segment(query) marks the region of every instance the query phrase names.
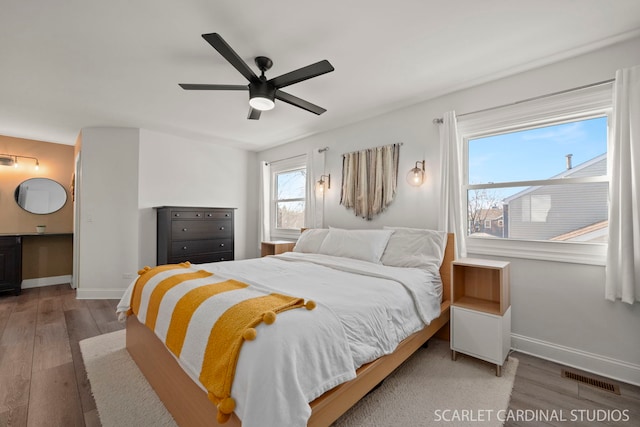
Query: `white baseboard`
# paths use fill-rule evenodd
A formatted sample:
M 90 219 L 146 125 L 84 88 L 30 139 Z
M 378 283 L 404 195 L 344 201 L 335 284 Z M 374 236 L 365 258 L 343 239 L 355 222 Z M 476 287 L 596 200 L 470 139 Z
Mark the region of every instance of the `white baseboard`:
M 88 289 L 80 287 L 76 289 L 76 299 L 121 299 L 127 289 Z
M 511 334 L 511 341 L 512 349 L 524 353 L 565 365 L 600 375 L 634 385 L 640 386 L 640 365 L 635 364 L 588 352 L 516 334 Z
M 62 276 L 57 276 L 38 278 L 28 279 L 24 279 L 21 284 L 21 288 L 24 289 L 46 286 L 62 284 L 70 284 L 72 279 L 72 275 L 64 275 Z

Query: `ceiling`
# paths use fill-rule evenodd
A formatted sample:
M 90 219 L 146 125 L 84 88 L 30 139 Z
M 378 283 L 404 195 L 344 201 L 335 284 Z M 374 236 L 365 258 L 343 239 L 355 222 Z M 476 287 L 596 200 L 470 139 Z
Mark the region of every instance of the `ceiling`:
M 2 0 L 0 19 L 0 134 L 73 145 L 80 129 L 95 126 L 141 127 L 197 140 L 212 141 L 251 150 L 260 150 L 406 106 L 457 90 L 592 50 L 640 34 L 640 0 L 547 0 L 525 1 L 503 0 L 402 0 L 394 2 L 379 0 L 329 0 L 312 2 L 297 0 L 133 0 Z M 330 60 L 336 71 L 287 87 L 286 91 L 329 110 L 320 117 L 276 100 L 276 109 L 263 113 L 260 120 L 247 120 L 248 91 L 184 91 L 177 83 L 247 84 L 246 80 L 203 39 L 200 34 L 218 32 L 253 69 L 255 56 L 269 56 L 274 62 L 267 79 L 324 59 Z

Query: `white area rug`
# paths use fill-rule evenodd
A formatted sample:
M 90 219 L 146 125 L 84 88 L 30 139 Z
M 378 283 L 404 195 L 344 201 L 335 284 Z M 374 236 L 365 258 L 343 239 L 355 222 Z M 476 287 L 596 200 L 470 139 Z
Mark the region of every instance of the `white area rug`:
M 334 427 L 373 426 L 501 426 L 500 412 L 507 409 L 518 363 L 512 356 L 503 367 L 502 377 L 496 377 L 494 366 L 463 355 L 455 363 L 451 360 L 448 342 L 433 340 L 427 349 L 420 349 L 379 387 L 368 395 L 335 423 Z M 118 331 L 81 341 L 80 345 L 92 391 L 103 427 L 118 427 L 126 425 L 145 426 L 176 426 L 174 421 L 133 361 L 125 348 L 125 331 Z
M 80 347 L 93 395 L 95 399 L 99 417 L 103 427 L 142 426 L 176 426 L 175 422 L 132 359 L 125 347 L 125 331 L 122 330 L 86 339 L 80 342 Z

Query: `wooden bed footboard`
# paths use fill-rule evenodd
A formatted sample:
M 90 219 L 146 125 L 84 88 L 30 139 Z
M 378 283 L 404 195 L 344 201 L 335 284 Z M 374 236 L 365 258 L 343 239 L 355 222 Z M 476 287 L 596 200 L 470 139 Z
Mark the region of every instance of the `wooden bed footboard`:
M 130 315 L 127 320 L 126 343 L 129 353 L 178 424 L 182 426 L 209 426 L 241 427 L 241 423 L 234 413 L 228 422 L 222 425 L 216 422 L 217 409 L 208 399 L 206 394 L 185 372 L 157 336 L 137 319 L 135 315 Z M 449 317 L 449 302 L 447 301 L 440 316 L 427 327 L 402 341 L 394 353 L 382 357 L 359 368 L 355 379 L 342 384 L 327 392 L 311 403 L 312 413 L 307 426 L 329 426 L 407 359 L 441 328 L 448 325 Z
M 188 375 L 179 365 L 173 356 L 151 330 L 137 320 L 136 316 L 132 315 L 127 318 L 126 346 L 133 359 L 176 421 L 180 426 L 241 427 L 241 422 L 234 413 L 227 423 L 221 425 L 216 422 L 217 409 L 209 400 L 206 394 Z M 447 247 L 444 260 L 440 270 L 443 284 L 443 294 L 441 308 L 441 315 L 420 331 L 410 336 L 401 342 L 394 353 L 382 357 L 357 369 L 357 377 L 330 390 L 311 403 L 312 413 L 307 426 L 320 427 L 329 426 L 406 360 L 429 339 L 439 331 L 444 332 L 441 336 L 447 336 L 450 314 L 450 290 L 451 264 L 454 258 L 453 234 L 449 234 Z

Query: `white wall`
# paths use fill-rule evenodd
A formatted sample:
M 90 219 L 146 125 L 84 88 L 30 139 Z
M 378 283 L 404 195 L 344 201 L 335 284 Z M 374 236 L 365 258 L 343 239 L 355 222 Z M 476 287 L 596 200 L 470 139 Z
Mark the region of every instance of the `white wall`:
M 255 162 L 255 153 L 210 143 L 193 141 L 170 135 L 142 129 L 140 133 L 140 157 L 138 174 L 139 180 L 138 199 L 140 231 L 140 265 L 156 265 L 156 213 L 153 207 L 162 206 L 189 206 L 230 207 L 235 208 L 235 259 L 257 257 L 257 247 L 254 243 L 257 232 L 255 207 L 248 208 L 247 189 L 251 185 L 247 172 Z
M 84 128 L 81 133 L 81 170 L 78 178 L 82 180 L 79 186 L 80 219 L 75 237 L 78 241 L 78 271 L 74 271 L 78 281 L 77 298 L 119 298 L 131 280 L 122 276 L 133 274 L 138 271 L 138 174 L 139 130 L 132 128 Z
M 332 188 L 325 202 L 325 225 L 359 228 L 399 225 L 436 228 L 437 224 L 437 207 L 440 186 L 439 143 L 438 126 L 431 121 L 446 111 L 455 110 L 458 114 L 475 111 L 614 78 L 616 69 L 640 64 L 640 37 L 601 50 L 444 96 L 368 120 L 258 153 L 258 160 L 274 160 L 304 152 L 311 147 L 329 147 L 326 156 L 327 171 L 332 174 Z M 511 261 L 512 311 L 512 346 L 527 352 L 640 385 L 640 335 L 637 331 L 640 324 L 640 304 L 612 303 L 604 300 L 604 267 L 518 259 L 507 259 Z M 396 199 L 387 212 L 370 222 L 354 217 L 352 212 L 339 205 L 341 173 L 341 153 L 395 142 L 401 142 L 399 187 Z M 412 188 L 405 182 L 405 175 L 416 161 L 425 158 L 427 165 L 427 183 L 419 188 Z

